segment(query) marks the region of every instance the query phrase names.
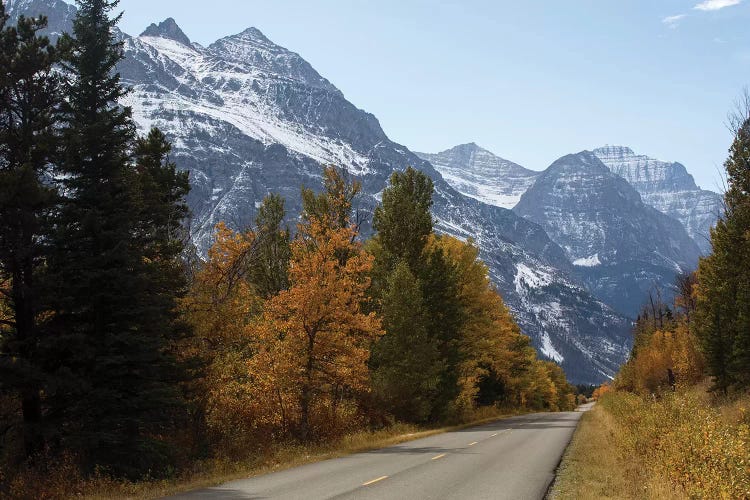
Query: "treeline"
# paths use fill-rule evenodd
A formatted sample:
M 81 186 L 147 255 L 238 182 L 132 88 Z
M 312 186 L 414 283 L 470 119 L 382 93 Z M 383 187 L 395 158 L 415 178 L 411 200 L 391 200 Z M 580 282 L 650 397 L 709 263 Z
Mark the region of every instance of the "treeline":
M 206 261 L 194 258 L 184 226 L 189 179 L 169 159 L 170 145 L 158 128 L 138 137 L 129 108 L 118 105 L 127 92 L 114 69 L 124 54 L 114 30 L 119 18 L 109 18 L 116 1 L 80 0 L 72 34 L 62 36 L 55 45 L 39 34 L 47 20 L 22 18 L 12 27 L 0 3 L 0 483 L 12 481 L 13 471 L 49 469 L 62 460 L 84 474 L 97 472 L 134 479 L 167 475 L 200 456 L 250 456 L 282 443 L 325 441 L 357 429 L 385 427 L 394 422 L 437 423 L 469 419 L 479 407 L 551 410 L 572 409 L 576 393 L 557 364 L 539 360 L 492 285 L 474 244 L 434 233 L 430 212 L 433 190 L 431 179 L 412 169 L 393 174 L 373 217 L 374 237 L 363 243 L 351 212 L 360 186 L 332 167 L 324 169 L 324 191 L 302 190 L 303 214 L 293 233 L 284 225 L 284 199 L 274 194 L 264 199 L 253 228 L 237 233 L 220 223 Z
M 268 446 L 283 439 L 329 439 L 364 426 L 380 426 L 397 421 L 417 423 L 461 421 L 480 406 L 557 410 L 575 407 L 575 393 L 557 364 L 536 360 L 536 353 L 489 282 L 487 270 L 473 244 L 434 234 L 430 212 L 432 183 L 425 175 L 412 169 L 394 174 L 374 215 L 375 237 L 360 244 L 356 227 L 349 215 L 360 185 L 348 182 L 336 168 L 325 168 L 325 190 L 320 195 L 303 189 L 303 213 L 294 238 L 283 226 L 283 200 L 272 194 L 262 202 L 255 229 L 237 233 L 220 224 L 216 240 L 184 303 L 184 312 L 195 329 L 194 348 L 208 364 L 200 395 L 209 433 L 226 449 Z

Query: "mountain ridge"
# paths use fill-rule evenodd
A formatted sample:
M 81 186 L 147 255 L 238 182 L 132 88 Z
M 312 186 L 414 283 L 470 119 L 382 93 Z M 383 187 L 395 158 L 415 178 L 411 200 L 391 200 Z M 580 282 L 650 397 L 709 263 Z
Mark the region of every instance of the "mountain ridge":
M 511 211 L 482 203 L 456 192 L 429 163 L 388 138 L 375 117 L 348 102 L 340 91 L 297 54 L 271 42 L 257 30 L 249 30 L 223 38 L 207 47 L 189 45 L 161 36 L 123 37 L 126 58 L 118 67 L 124 83 L 133 89 L 123 103 L 131 107 L 140 132 L 156 125 L 162 129 L 173 144 L 172 158 L 182 170 L 189 170 L 192 189 L 188 201 L 194 215 L 190 228 L 193 241 L 203 253 L 211 243 L 215 224 L 223 220 L 236 229 L 251 225 L 263 196 L 275 191 L 287 199 L 288 223 L 293 225 L 301 210 L 299 189 L 302 185 L 321 190 L 321 163 L 340 165 L 362 182 L 363 192 L 357 206 L 370 222 L 373 209 L 392 172 L 412 166 L 424 172 L 435 181 L 434 212 L 436 230 L 462 238 L 474 237 L 489 268 L 490 276 L 525 333 L 529 335 L 542 354 L 558 360 L 574 382 L 596 383 L 613 376 L 629 351 L 628 320 L 591 296 L 571 274 L 572 268 L 563 251 L 538 224 L 525 220 Z M 364 237 L 372 233 L 368 222 L 363 227 Z

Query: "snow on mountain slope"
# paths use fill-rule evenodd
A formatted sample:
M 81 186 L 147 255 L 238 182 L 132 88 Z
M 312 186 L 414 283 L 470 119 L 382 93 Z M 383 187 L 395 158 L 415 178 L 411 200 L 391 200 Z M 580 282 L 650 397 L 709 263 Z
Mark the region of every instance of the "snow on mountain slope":
M 131 106 L 140 132 L 158 125 L 174 143 L 173 158 L 181 169 L 189 170 L 192 188 L 188 201 L 194 216 L 190 226 L 193 240 L 202 252 L 210 246 L 215 224 L 223 220 L 237 229 L 251 224 L 262 198 L 273 191 L 287 198 L 288 222 L 293 225 L 301 210 L 299 190 L 302 185 L 321 189 L 321 163 L 341 165 L 362 182 L 363 194 L 357 202 L 361 213 L 370 215 L 391 174 L 413 165 L 435 181 L 434 214 L 437 230 L 463 238 L 474 237 L 489 268 L 491 277 L 523 329 L 544 354 L 562 360 L 562 365 L 573 382 L 597 383 L 613 375 L 629 351 L 628 321 L 594 298 L 569 275 L 572 268 L 563 250 L 549 238 L 542 228 L 510 211 L 468 198 L 451 187 L 432 166 L 386 136 L 375 117 L 357 108 L 297 54 L 274 44 L 254 27 L 205 47 L 192 43 L 172 19 L 148 27 L 141 37 L 124 36 L 126 58 L 118 67 L 124 83 L 133 89 L 124 104 Z M 34 0 L 53 8 L 57 0 Z M 545 276 L 540 282 L 530 276 Z M 365 223 L 364 234 L 372 230 Z
M 452 148 L 436 154 L 424 153 L 415 153 L 420 157 L 430 162 L 435 168 L 452 187 L 463 194 L 488 204 L 505 208 L 512 209 L 518 202 L 521 196 L 531 185 L 539 174 L 514 163 L 499 157 L 473 143 L 469 143 Z
M 564 249 L 584 281 L 596 295 L 622 313 L 635 317 L 649 289 L 656 284 L 669 289 L 677 273 L 693 270 L 697 264 L 699 249 L 678 221 L 643 203 L 639 194 L 626 180 L 612 172 L 592 152 L 581 152 L 558 160 L 539 176 L 534 184 L 522 197 L 514 211 L 542 226 L 552 239 Z
M 722 211 L 723 204 L 721 196 L 714 192 L 700 189 L 682 164 L 665 162 L 642 155 L 637 155 L 629 148 L 621 146 L 605 146 L 592 151 L 611 171 L 627 180 L 641 195 L 644 202 L 662 212 L 680 221 L 704 254 L 710 252 L 709 230 L 714 225 Z

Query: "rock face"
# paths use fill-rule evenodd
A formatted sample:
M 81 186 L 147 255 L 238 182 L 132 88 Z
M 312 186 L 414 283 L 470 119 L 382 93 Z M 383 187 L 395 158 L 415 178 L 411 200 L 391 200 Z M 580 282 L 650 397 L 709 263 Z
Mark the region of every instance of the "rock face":
M 435 168 L 452 187 L 461 193 L 491 205 L 512 209 L 518 202 L 523 194 L 533 183 L 540 173 L 532 171 L 512 162 L 499 157 L 473 143 L 469 143 L 452 148 L 436 154 L 422 153 L 415 153 L 420 157 L 430 162 Z
M 715 224 L 723 210 L 722 196 L 714 192 L 700 189 L 682 164 L 665 162 L 634 153 L 630 148 L 619 146 L 605 146 L 592 151 L 611 171 L 627 180 L 640 194 L 645 203 L 680 221 L 704 254 L 710 253 L 709 229 Z
M 629 321 L 593 297 L 571 276 L 572 268 L 564 251 L 537 225 L 507 210 L 464 196 L 450 186 L 430 164 L 387 137 L 374 116 L 359 109 L 346 100 L 342 93 L 296 53 L 274 44 L 254 27 L 205 47 L 191 42 L 171 19 L 150 27 L 139 37 L 124 36 L 126 58 L 119 67 L 124 83 L 133 88 L 124 104 L 131 106 L 139 129 L 143 132 L 158 125 L 173 142 L 173 158 L 180 168 L 190 171 L 192 190 L 188 201 L 193 213 L 190 232 L 197 247 L 204 252 L 211 244 L 214 225 L 222 220 L 238 229 L 251 223 L 264 196 L 275 191 L 287 198 L 288 222 L 293 226 L 301 209 L 299 190 L 302 185 L 320 189 L 322 163 L 340 165 L 363 183 L 363 194 L 357 202 L 361 215 L 370 216 L 391 174 L 413 165 L 435 180 L 434 214 L 437 230 L 463 238 L 473 237 L 490 269 L 491 277 L 520 324 L 542 354 L 561 363 L 572 382 L 597 383 L 613 375 L 630 350 Z M 44 13 L 60 5 L 56 0 L 35 0 Z M 365 224 L 365 234 L 372 230 Z
M 626 180 L 612 172 L 590 151 L 563 157 L 552 164 L 523 196 L 514 210 L 520 215 L 541 225 L 552 239 L 562 247 L 584 281 L 596 295 L 622 313 L 635 317 L 648 291 L 655 283 L 665 287 L 673 283 L 676 274 L 695 269 L 700 251 L 678 221 L 645 204 L 636 190 Z
M 6 12 L 9 16 L 9 23 L 12 25 L 16 24 L 19 16 L 24 15 L 28 17 L 33 16 L 45 15 L 48 19 L 48 29 L 43 33 L 54 40 L 64 32 L 69 32 L 76 13 L 76 8 L 62 0 L 2 0 L 6 8 Z

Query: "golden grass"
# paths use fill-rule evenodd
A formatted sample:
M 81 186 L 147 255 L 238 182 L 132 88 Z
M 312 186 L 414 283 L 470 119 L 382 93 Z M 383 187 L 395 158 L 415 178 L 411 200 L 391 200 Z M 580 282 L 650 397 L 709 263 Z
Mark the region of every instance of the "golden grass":
M 717 399 L 707 393 L 704 384 L 645 399 L 628 392 L 616 392 L 603 397 L 593 411 L 584 416 L 561 465 L 558 477 L 552 491 L 551 498 L 705 498 L 709 499 L 750 498 L 750 430 L 747 412 L 750 400 L 746 394 Z
M 404 424 L 396 424 L 383 430 L 354 432 L 334 442 L 312 445 L 284 445 L 264 456 L 252 457 L 243 461 L 233 461 L 218 459 L 200 461 L 193 464 L 192 468 L 171 479 L 136 482 L 123 481 L 102 477 L 77 482 L 72 471 L 62 463 L 60 467 L 60 479 L 45 477 L 46 484 L 39 484 L 39 489 L 30 488 L 27 477 L 25 482 L 17 484 L 13 498 L 46 499 L 73 497 L 92 500 L 143 499 L 158 498 L 197 489 L 209 487 L 230 481 L 282 470 L 306 464 L 380 448 L 484 423 L 523 413 L 519 411 L 502 411 L 495 409 L 485 409 L 473 415 L 470 422 L 452 426 L 436 428 L 427 428 Z
M 646 498 L 671 499 L 685 498 L 673 492 L 663 482 L 651 480 L 645 473 L 645 464 L 635 456 L 626 456 L 614 436 L 620 431 L 610 414 L 598 404 L 592 410 L 583 415 L 575 434 L 563 458 L 555 481 L 550 491 L 549 498 L 554 500 L 573 499 L 587 500 L 608 499 L 642 499 Z

